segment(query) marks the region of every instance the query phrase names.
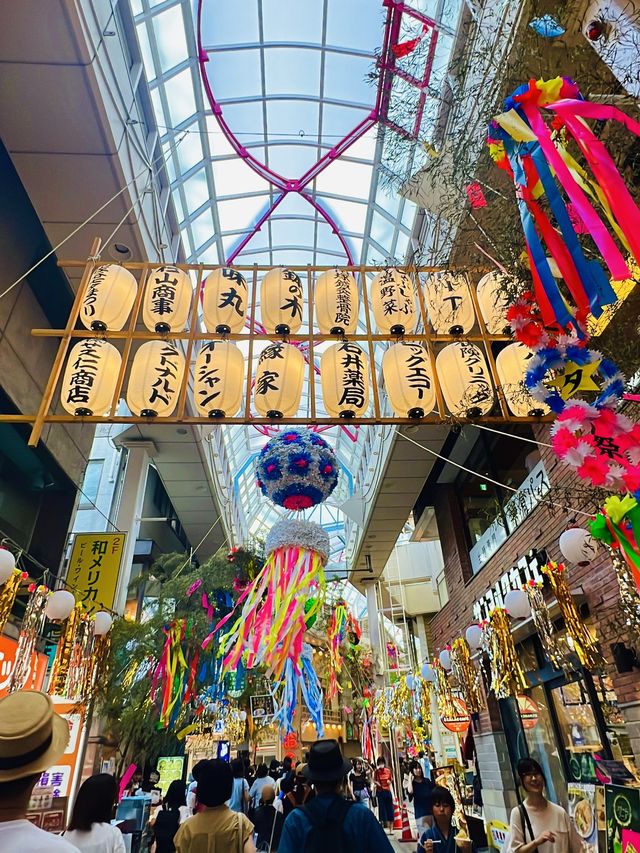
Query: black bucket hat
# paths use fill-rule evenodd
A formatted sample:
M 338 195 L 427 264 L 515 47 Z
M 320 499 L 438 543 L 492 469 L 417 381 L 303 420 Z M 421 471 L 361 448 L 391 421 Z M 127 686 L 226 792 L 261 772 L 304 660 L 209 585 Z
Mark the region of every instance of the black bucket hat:
M 338 781 L 348 774 L 352 768 L 351 762 L 343 757 L 338 741 L 334 739 L 326 739 L 315 742 L 310 748 L 308 762 L 303 772 L 305 777 L 311 781 L 324 782 Z

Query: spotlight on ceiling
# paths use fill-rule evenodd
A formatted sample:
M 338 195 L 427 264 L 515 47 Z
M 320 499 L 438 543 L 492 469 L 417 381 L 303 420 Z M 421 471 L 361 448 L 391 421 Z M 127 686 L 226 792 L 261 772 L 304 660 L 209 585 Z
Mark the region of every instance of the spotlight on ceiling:
M 131 259 L 133 253 L 129 246 L 125 244 L 117 242 L 114 242 L 109 246 L 108 253 L 113 260 L 123 262 Z

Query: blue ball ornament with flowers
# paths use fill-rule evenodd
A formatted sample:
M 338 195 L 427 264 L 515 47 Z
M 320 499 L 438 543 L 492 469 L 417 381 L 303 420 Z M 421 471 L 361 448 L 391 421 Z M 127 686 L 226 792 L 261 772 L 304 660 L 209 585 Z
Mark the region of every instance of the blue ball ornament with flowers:
M 256 464 L 257 484 L 261 491 L 277 505 L 289 510 L 301 511 L 321 503 L 329 497 L 337 485 L 338 477 L 338 463 L 334 451 L 326 441 L 315 432 L 305 429 L 284 430 L 268 441 L 258 456 Z

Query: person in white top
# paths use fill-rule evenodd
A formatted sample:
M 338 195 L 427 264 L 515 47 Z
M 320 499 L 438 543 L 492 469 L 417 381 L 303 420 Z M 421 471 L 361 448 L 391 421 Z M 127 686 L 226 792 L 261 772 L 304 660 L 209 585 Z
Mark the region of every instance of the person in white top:
M 111 824 L 118 792 L 118 786 L 115 778 L 111 774 L 101 773 L 88 778 L 81 786 L 76 797 L 71 819 L 64 837 L 73 844 L 82 853 L 125 853 L 126 850 L 122 834 L 119 829 Z
M 582 842 L 567 812 L 559 805 L 549 802 L 544 795 L 545 780 L 542 768 L 538 762 L 530 758 L 525 758 L 518 761 L 517 772 L 526 795 L 522 804 L 514 808 L 511 813 L 509 830 L 510 840 L 510 852 L 515 853 L 572 853 L 581 853 Z
M 55 713 L 51 699 L 48 695 L 35 691 L 21 690 L 0 699 L 0 852 L 5 853 L 78 853 L 78 849 L 67 841 L 36 827 L 26 819 L 31 794 L 42 773 L 56 763 L 64 752 L 69 740 L 68 722 Z

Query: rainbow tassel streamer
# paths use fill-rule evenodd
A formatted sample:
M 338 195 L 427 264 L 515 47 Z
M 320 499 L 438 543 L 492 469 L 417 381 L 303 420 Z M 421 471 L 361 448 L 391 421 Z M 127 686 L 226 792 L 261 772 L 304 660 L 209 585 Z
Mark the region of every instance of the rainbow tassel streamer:
M 305 642 L 300 659 L 300 669 L 296 669 L 294 662 L 290 658 L 286 661 L 284 669 L 284 677 L 281 684 L 282 692 L 279 698 L 279 707 L 274 716 L 274 721 L 287 734 L 294 731 L 293 721 L 298 699 L 298 687 L 316 730 L 318 738 L 324 737 L 323 711 L 323 695 L 320 682 L 312 664 L 312 648 Z

